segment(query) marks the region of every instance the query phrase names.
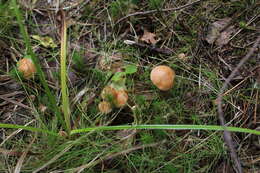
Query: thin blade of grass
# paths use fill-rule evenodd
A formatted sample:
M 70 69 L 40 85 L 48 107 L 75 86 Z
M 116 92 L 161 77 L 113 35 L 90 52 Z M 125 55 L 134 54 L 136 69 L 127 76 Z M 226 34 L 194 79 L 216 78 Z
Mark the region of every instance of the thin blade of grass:
M 80 129 L 73 130 L 71 131 L 71 135 L 81 133 L 93 131 L 112 131 L 117 130 L 136 129 L 149 129 L 154 130 L 158 129 L 163 130 L 206 130 L 219 131 L 223 131 L 225 128 L 221 126 L 213 125 L 166 125 L 168 124 L 162 125 L 154 124 L 152 125 L 130 125 L 110 126 L 102 126 L 92 127 Z M 34 132 L 40 132 L 48 134 L 55 136 L 59 136 L 59 134 L 52 131 L 47 130 L 33 127 L 20 125 L 10 124 L 6 124 L 0 123 L 0 128 L 5 128 L 22 129 Z M 227 130 L 234 132 L 247 133 L 249 134 L 260 135 L 260 131 L 245 128 L 233 127 L 226 127 L 226 131 Z
M 154 130 L 158 129 L 165 130 L 205 130 L 222 131 L 226 129 L 222 126 L 212 125 L 159 125 L 155 124 L 153 125 L 130 125 L 110 126 L 102 126 L 92 127 L 81 129 L 72 130 L 71 133 L 71 134 L 75 134 L 92 131 L 103 131 L 116 130 L 135 129 L 149 129 Z M 238 132 L 251 134 L 260 135 L 260 131 L 250 129 L 235 127 L 226 127 L 227 130 L 235 132 Z
M 6 128 L 17 129 L 21 129 L 30 131 L 35 132 L 39 132 L 47 134 L 54 136 L 60 136 L 59 134 L 52 131 L 47 130 L 39 128 L 31 127 L 32 126 L 27 126 L 12 124 L 6 124 L 0 123 L 0 128 Z
M 67 46 L 67 26 L 65 13 L 64 11 L 60 11 L 62 23 L 61 32 L 61 51 L 60 55 L 61 67 L 61 82 L 62 100 L 62 108 L 65 120 L 67 132 L 70 134 L 71 127 L 70 122 L 70 114 L 69 101 L 67 83 L 67 79 L 66 60 L 66 56 L 67 50 L 66 52 Z

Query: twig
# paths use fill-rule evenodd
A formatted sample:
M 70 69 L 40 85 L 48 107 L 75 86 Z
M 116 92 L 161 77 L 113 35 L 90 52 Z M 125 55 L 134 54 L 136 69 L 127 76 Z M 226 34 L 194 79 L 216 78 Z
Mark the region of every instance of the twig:
M 151 46 L 144 44 L 140 43 L 130 40 L 125 40 L 124 43 L 129 45 L 133 45 L 141 48 L 149 49 L 151 51 L 164 54 L 169 55 L 171 55 L 173 52 L 171 49 L 159 48 L 152 46 Z
M 253 76 L 251 75 L 250 75 L 246 77 L 236 85 L 224 93 L 223 94 L 222 96 L 224 96 L 230 93 L 231 92 L 243 83 L 249 78 Z
M 260 36 L 259 36 L 256 41 L 252 48 L 250 50 L 245 57 L 241 59 L 241 60 L 237 66 L 232 72 L 226 80 L 219 92 L 217 100 L 218 105 L 217 106 L 218 110 L 218 114 L 220 123 L 224 128 L 224 139 L 231 153 L 231 157 L 235 163 L 237 169 L 236 172 L 241 173 L 243 172 L 242 169 L 240 161 L 235 150 L 230 132 L 226 130 L 226 126 L 224 117 L 224 113 L 222 107 L 223 94 L 224 92 L 227 88 L 229 83 L 236 74 L 243 64 L 249 59 L 256 49 L 260 41 Z
M 33 110 L 34 109 L 30 107 L 21 103 L 6 97 L 4 97 L 0 95 L 0 99 L 1 99 L 14 104 L 29 110 Z
M 12 97 L 20 94 L 23 94 L 23 91 L 16 91 L 11 93 L 0 95 L 2 97 L 6 97 L 4 98 L 8 97 Z
M 163 9 L 159 11 L 157 9 L 155 10 L 145 11 L 141 11 L 129 14 L 122 18 L 118 20 L 115 24 L 115 25 L 128 18 L 132 16 L 143 15 L 145 15 L 157 12 L 164 12 L 173 11 L 177 11 L 191 6 L 195 4 L 200 2 L 202 0 L 199 0 L 195 1 L 191 3 L 175 8 L 171 8 Z

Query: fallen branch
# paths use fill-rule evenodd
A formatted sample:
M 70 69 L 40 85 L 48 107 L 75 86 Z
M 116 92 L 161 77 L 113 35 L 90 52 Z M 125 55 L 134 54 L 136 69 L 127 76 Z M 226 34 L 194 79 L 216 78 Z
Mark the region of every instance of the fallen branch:
M 222 127 L 223 125 L 224 129 L 224 140 L 228 147 L 231 153 L 231 157 L 235 163 L 236 168 L 237 168 L 236 172 L 240 173 L 244 172 L 242 170 L 241 164 L 234 147 L 230 131 L 227 131 L 224 117 L 224 113 L 222 107 L 223 94 L 226 89 L 227 89 L 228 85 L 230 82 L 234 77 L 238 71 L 242 66 L 252 55 L 256 49 L 260 41 L 260 36 L 259 36 L 253 46 L 244 58 L 243 57 L 237 66 L 232 72 L 226 80 L 219 92 L 217 100 L 218 106 L 217 104 L 219 120 Z

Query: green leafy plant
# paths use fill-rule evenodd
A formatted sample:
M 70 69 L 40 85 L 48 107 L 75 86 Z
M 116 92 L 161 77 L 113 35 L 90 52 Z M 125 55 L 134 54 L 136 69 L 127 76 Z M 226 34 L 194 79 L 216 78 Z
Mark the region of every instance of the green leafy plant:
M 117 82 L 122 81 L 120 80 L 124 80 L 127 75 L 133 74 L 137 72 L 137 67 L 134 65 L 128 65 L 124 66 L 124 71 L 122 72 L 116 72 L 112 78 L 112 81 Z

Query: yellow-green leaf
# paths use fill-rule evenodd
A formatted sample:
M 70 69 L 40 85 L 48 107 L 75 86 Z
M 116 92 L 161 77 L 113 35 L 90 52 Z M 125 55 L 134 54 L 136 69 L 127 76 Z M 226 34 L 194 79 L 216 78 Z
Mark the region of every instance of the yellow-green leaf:
M 48 48 L 49 47 L 53 48 L 57 47 L 57 46 L 52 38 L 47 36 L 43 37 L 38 35 L 32 35 L 32 38 L 38 41 L 39 41 L 39 43 L 43 46 Z

